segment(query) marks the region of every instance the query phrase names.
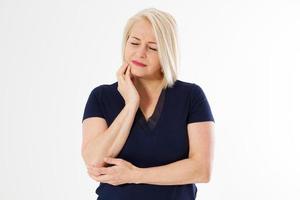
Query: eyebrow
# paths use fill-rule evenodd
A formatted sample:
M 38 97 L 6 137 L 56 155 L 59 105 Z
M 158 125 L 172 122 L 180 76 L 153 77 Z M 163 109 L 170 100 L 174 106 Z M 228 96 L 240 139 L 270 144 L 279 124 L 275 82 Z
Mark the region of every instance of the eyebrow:
M 140 39 L 134 36 L 131 36 L 131 37 L 136 39 L 139 40 L 140 40 Z M 149 41 L 148 43 L 151 43 L 156 44 L 156 42 Z

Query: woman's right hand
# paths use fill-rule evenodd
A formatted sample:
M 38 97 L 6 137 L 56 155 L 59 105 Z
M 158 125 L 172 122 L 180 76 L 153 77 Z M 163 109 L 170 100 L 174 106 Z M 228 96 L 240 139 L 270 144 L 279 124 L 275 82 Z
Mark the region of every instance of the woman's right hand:
M 116 74 L 117 75 L 118 83 L 118 88 L 117 88 L 124 100 L 126 105 L 130 105 L 135 107 L 138 108 L 140 100 L 140 97 L 131 79 L 133 76 L 131 73 L 131 66 L 125 60 L 123 64 L 120 68 L 119 68 Z

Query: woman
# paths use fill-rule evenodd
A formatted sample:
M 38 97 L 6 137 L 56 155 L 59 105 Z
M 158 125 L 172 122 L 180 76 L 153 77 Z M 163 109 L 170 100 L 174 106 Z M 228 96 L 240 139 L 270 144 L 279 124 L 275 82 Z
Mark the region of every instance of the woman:
M 177 79 L 178 51 L 176 25 L 174 18 L 169 14 L 154 8 L 149 8 L 141 11 L 128 20 L 124 31 L 123 44 L 123 63 L 116 74 L 118 81 L 112 84 L 104 84 L 94 88 L 91 92 L 87 101 L 83 117 L 83 131 L 82 156 L 87 167 L 89 176 L 100 183 L 96 191 L 98 199 L 105 200 L 119 199 L 126 200 L 169 200 L 173 199 L 184 200 L 195 199 L 197 191 L 195 183 L 206 183 L 210 180 L 213 144 L 212 139 L 214 120 L 208 101 L 201 87 L 194 83 L 185 82 Z

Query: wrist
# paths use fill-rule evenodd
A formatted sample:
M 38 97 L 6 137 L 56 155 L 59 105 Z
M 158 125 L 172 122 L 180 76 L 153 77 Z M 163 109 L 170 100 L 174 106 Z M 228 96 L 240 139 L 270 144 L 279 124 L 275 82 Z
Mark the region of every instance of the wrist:
M 137 110 L 139 106 L 139 104 L 135 103 L 129 103 L 125 105 L 127 107 L 131 110 L 137 111 Z
M 133 178 L 132 183 L 135 184 L 141 184 L 142 182 L 141 177 L 142 179 L 143 169 L 143 168 L 136 167 L 133 171 Z

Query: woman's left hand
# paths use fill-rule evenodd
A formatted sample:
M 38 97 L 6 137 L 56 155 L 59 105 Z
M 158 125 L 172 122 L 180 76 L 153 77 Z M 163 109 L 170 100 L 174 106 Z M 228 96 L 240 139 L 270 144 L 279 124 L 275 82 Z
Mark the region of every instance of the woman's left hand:
M 134 179 L 138 168 L 129 162 L 123 159 L 117 158 L 109 157 L 106 159 L 104 159 L 105 162 L 110 164 L 114 164 L 114 166 L 106 167 L 100 167 L 96 165 L 93 165 L 87 166 L 89 176 L 98 182 L 101 182 L 110 184 L 115 186 L 127 183 L 135 183 Z

